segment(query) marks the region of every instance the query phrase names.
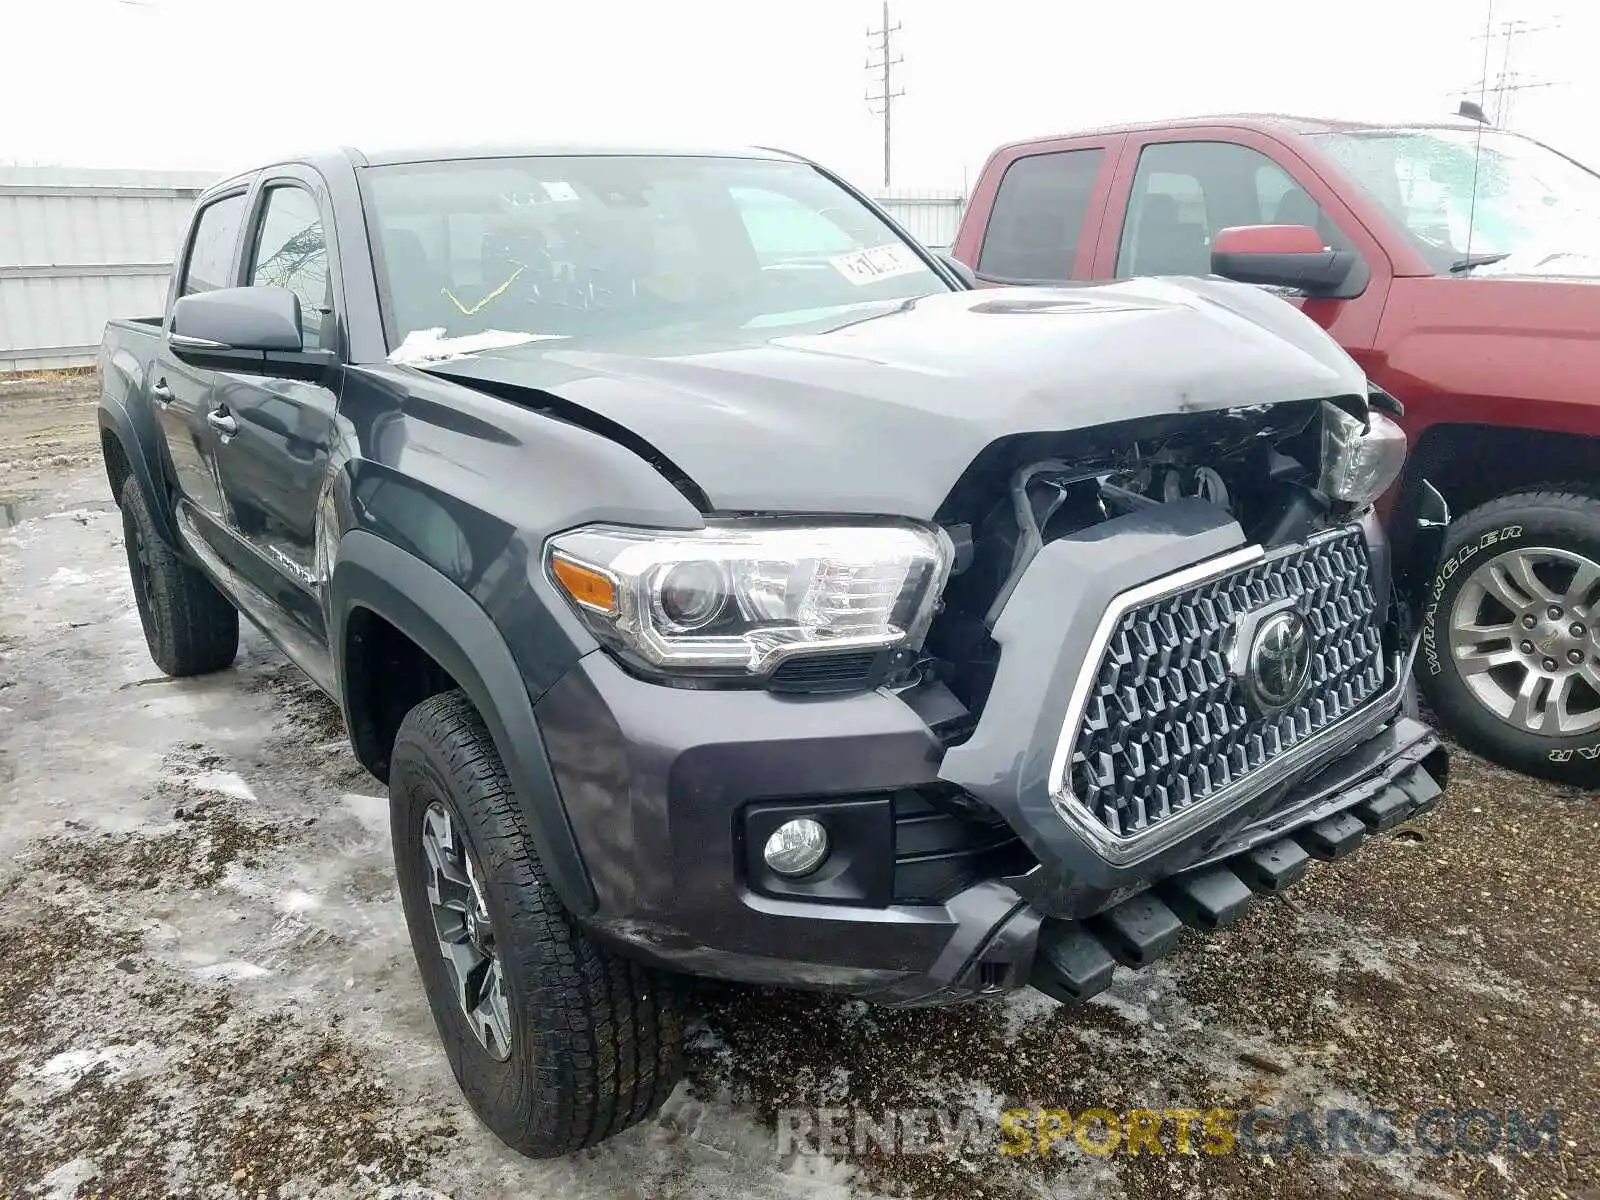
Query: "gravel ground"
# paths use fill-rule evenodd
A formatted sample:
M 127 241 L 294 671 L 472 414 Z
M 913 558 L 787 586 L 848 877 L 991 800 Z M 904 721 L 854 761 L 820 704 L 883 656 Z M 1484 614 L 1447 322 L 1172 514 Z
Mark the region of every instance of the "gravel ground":
M 701 986 L 689 1077 L 657 1121 L 571 1160 L 530 1164 L 498 1146 L 461 1105 L 421 997 L 389 868 L 386 799 L 348 753 L 337 711 L 252 631 L 232 672 L 182 683 L 160 679 L 145 652 L 127 581 L 118 516 L 105 490 L 86 380 L 0 383 L 0 893 L 0 1194 L 51 1196 L 841 1197 L 879 1193 L 926 1197 L 1387 1196 L 1600 1198 L 1600 884 L 1600 807 L 1593 798 L 1514 776 L 1460 753 L 1446 804 L 1400 835 L 1379 840 L 1252 912 L 1228 934 L 1191 945 L 1076 1012 L 1029 993 L 963 1010 L 905 1013 L 794 993 Z M 1004 1156 L 995 1117 L 1004 1108 L 1144 1108 L 1395 1109 L 1401 1131 L 1428 1108 L 1562 1110 L 1555 1152 L 1428 1155 L 1087 1155 L 1064 1141 L 1051 1156 Z M 783 1109 L 977 1113 L 976 1133 L 928 1154 L 869 1147 L 849 1160 L 778 1152 Z

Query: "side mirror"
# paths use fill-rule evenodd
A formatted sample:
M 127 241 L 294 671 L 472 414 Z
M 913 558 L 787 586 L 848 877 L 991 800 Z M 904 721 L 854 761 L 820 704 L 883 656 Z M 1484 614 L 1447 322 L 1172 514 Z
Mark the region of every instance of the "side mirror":
M 1294 288 L 1313 296 L 1338 296 L 1355 271 L 1358 260 L 1353 252 L 1327 249 L 1319 232 L 1307 225 L 1255 225 L 1222 229 L 1213 240 L 1211 256 L 1212 273 L 1244 283 Z
M 938 251 L 937 255 L 941 262 L 962 281 L 967 289 L 976 289 L 978 285 L 978 280 L 972 269 L 949 253 L 944 251 Z
M 171 342 L 175 353 L 234 350 L 299 354 L 303 349 L 300 302 L 292 291 L 279 287 L 255 286 L 212 290 L 179 298 L 173 306 Z

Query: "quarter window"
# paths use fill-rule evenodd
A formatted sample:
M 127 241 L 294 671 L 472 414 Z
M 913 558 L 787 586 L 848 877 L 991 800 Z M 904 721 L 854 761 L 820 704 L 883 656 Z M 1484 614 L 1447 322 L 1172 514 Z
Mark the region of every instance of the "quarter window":
M 978 272 L 987 277 L 1005 280 L 1065 280 L 1071 278 L 1073 264 L 1104 152 L 1098 148 L 1024 156 L 1008 166 L 996 193 L 979 258 Z

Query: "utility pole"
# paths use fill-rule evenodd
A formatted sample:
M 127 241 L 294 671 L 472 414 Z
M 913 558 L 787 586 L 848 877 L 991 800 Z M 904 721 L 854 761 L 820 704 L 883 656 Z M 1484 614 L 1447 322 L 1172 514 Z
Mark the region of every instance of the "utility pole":
M 865 96 L 869 107 L 881 103 L 881 109 L 872 110 L 881 114 L 883 127 L 883 188 L 888 189 L 891 184 L 892 118 L 893 101 L 904 94 L 904 89 L 893 90 L 891 69 L 903 61 L 903 57 L 894 57 L 892 53 L 892 35 L 901 29 L 900 23 L 890 24 L 889 0 L 882 0 L 882 28 L 868 31 L 869 48 L 881 54 L 879 61 L 867 61 L 866 70 L 875 73 L 881 72 L 879 93 Z

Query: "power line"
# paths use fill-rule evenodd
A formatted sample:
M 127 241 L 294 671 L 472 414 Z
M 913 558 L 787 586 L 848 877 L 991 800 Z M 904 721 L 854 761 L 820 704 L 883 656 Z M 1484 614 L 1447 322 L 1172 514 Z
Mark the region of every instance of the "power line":
M 1495 28 L 1492 17 L 1484 31 L 1472 39 L 1484 41 L 1483 72 L 1481 78 L 1454 94 L 1460 96 L 1476 94 L 1484 111 L 1494 126 L 1503 127 L 1509 126 L 1519 94 L 1528 90 L 1559 86 L 1561 82 L 1527 77 L 1513 66 L 1519 40 L 1528 35 L 1560 29 L 1560 22 L 1552 20 L 1549 24 L 1535 25 L 1524 19 L 1510 19 L 1502 21 Z M 1500 64 L 1491 81 L 1489 64 L 1496 39 L 1500 44 Z
M 882 0 L 882 28 L 868 31 L 869 49 L 877 51 L 881 57 L 876 63 L 869 59 L 865 69 L 874 73 L 881 72 L 879 93 L 875 95 L 869 92 L 865 98 L 869 106 L 882 105 L 872 110 L 881 115 L 883 128 L 883 185 L 886 190 L 891 182 L 892 128 L 893 100 L 905 94 L 904 89 L 894 90 L 892 83 L 892 68 L 903 62 L 903 57 L 892 56 L 892 35 L 901 30 L 900 23 L 890 24 L 889 0 Z

